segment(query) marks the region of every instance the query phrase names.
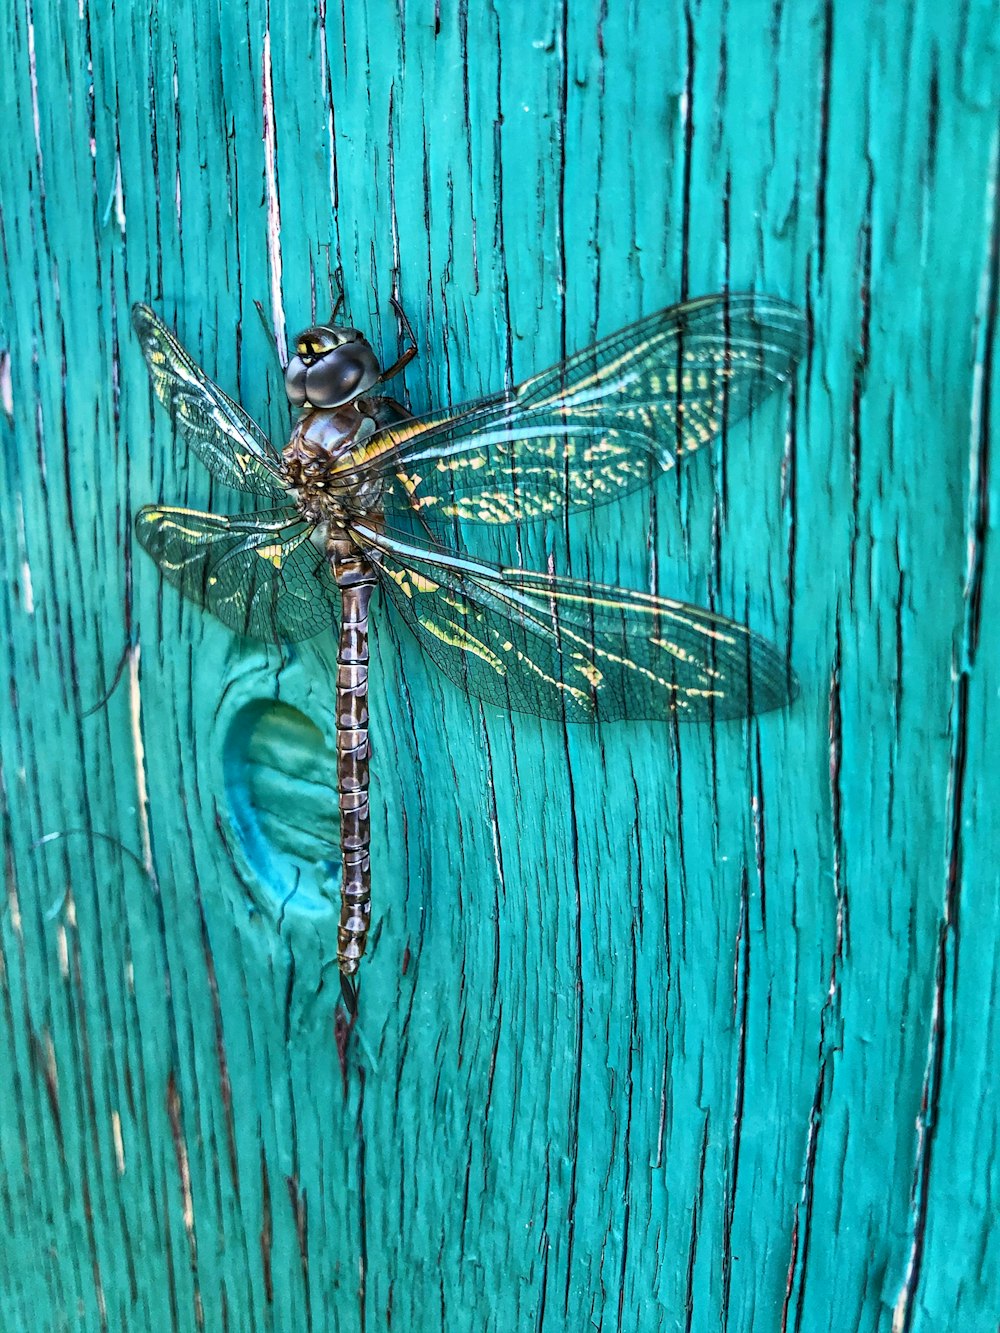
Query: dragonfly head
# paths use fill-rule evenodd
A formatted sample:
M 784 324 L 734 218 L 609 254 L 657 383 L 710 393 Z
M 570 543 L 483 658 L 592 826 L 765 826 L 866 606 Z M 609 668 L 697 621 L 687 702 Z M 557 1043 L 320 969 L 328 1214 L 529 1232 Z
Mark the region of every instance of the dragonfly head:
M 344 405 L 374 386 L 379 379 L 381 370 L 374 351 L 358 329 L 329 323 L 312 327 L 299 334 L 295 339 L 296 351 L 285 370 L 285 384 L 287 396 L 293 405 L 308 408 L 331 409 Z

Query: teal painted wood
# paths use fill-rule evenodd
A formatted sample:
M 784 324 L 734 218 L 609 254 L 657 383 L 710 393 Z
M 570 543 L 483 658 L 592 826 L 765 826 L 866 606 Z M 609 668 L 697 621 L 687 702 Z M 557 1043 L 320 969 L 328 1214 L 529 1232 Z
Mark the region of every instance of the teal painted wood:
M 1000 1306 L 996 1100 L 1000 834 L 990 739 L 999 724 L 989 416 L 997 352 L 997 50 L 991 5 L 772 4 L 449 6 L 379 2 L 270 14 L 265 6 L 47 7 L 14 0 L 4 8 L 2 180 L 4 675 L 0 712 L 6 903 L 0 923 L 0 1324 L 5 1329 L 464 1329 L 995 1330 Z M 804 691 L 790 713 L 717 730 L 611 726 L 596 734 L 498 714 L 462 698 L 379 616 L 374 676 L 376 940 L 363 978 L 363 1017 L 342 1075 L 334 1035 L 330 737 L 332 642 L 284 652 L 241 643 L 176 598 L 131 550 L 130 514 L 153 498 L 231 507 L 154 411 L 126 309 L 148 297 L 220 381 L 279 436 L 288 418 L 254 298 L 294 329 L 341 264 L 355 320 L 394 350 L 393 290 L 416 325 L 422 355 L 404 382 L 416 409 L 502 387 L 590 338 L 688 293 L 756 286 L 808 307 L 816 340 L 790 409 L 777 403 L 650 498 L 524 538 L 523 557 L 711 602 L 789 645 Z M 613 936 L 623 905 L 635 909 L 634 928 Z

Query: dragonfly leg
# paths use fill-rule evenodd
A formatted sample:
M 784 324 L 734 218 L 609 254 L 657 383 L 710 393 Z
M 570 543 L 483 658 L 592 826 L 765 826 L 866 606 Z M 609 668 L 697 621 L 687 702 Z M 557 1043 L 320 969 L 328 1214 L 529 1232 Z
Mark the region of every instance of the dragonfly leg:
M 394 377 L 402 371 L 417 354 L 417 343 L 412 327 L 399 302 L 393 297 L 390 301 L 403 327 L 404 334 L 409 339 L 409 345 L 404 348 L 397 360 L 391 367 L 381 373 L 380 382 L 386 381 Z
M 344 303 L 345 295 L 342 287 L 332 308 L 328 323 L 332 325 L 336 323 L 337 316 Z
M 285 367 L 281 357 L 274 328 L 269 321 L 263 305 L 259 300 L 255 299 L 254 303 L 258 316 L 279 371 L 283 376 Z

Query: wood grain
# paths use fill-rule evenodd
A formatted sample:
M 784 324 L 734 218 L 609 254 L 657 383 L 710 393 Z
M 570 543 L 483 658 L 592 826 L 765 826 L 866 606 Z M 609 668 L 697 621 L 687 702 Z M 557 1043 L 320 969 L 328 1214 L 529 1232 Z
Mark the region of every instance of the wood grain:
M 10 0 L 0 30 L 6 132 L 0 139 L 0 490 L 7 596 L 0 605 L 0 767 L 6 895 L 0 926 L 0 1326 L 9 1330 L 660 1330 L 994 1333 L 1000 1309 L 996 1066 L 1000 920 L 996 767 L 1000 590 L 992 546 L 998 282 L 997 27 L 988 0 L 945 6 L 848 3 L 394 4 L 49 6 Z M 795 389 L 651 496 L 521 538 L 522 558 L 710 603 L 789 647 L 804 689 L 793 710 L 741 726 L 577 729 L 502 715 L 463 699 L 376 610 L 372 711 L 375 934 L 362 985 L 362 1019 L 342 1062 L 334 1023 L 336 876 L 324 857 L 334 639 L 293 651 L 242 643 L 180 601 L 132 551 L 131 513 L 150 500 L 232 509 L 154 409 L 127 307 L 149 299 L 212 374 L 280 440 L 289 425 L 276 363 L 252 303 L 261 301 L 280 341 L 324 307 L 341 267 L 352 318 L 394 357 L 398 295 L 421 343 L 404 389 L 418 411 L 504 387 L 590 339 L 687 294 L 754 287 L 799 301 L 811 315 L 814 346 Z M 609 936 L 624 902 L 635 910 L 627 937 Z

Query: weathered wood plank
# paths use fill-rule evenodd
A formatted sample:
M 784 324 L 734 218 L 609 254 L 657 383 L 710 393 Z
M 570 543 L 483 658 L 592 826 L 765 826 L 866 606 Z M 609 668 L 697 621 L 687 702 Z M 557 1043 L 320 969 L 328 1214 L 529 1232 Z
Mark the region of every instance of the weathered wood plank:
M 990 1092 L 998 977 L 997 792 L 989 746 L 998 698 L 990 471 L 997 355 L 997 53 L 990 5 L 794 4 L 448 6 L 380 1 L 277 13 L 274 6 L 62 8 L 12 0 L 0 30 L 7 132 L 0 143 L 1 508 L 5 537 L 0 724 L 6 906 L 0 921 L 0 1321 L 5 1329 L 649 1329 L 976 1330 L 997 1327 L 997 1113 Z M 230 507 L 155 412 L 126 314 L 131 300 L 151 299 L 220 382 L 279 437 L 289 422 L 276 366 L 252 304 L 260 299 L 282 336 L 327 302 L 339 266 L 355 321 L 394 351 L 390 294 L 402 299 L 422 346 L 404 386 L 417 410 L 498 388 L 659 304 L 728 284 L 783 293 L 810 310 L 815 344 L 795 390 L 651 497 L 520 538 L 523 558 L 711 602 L 789 646 L 804 689 L 789 714 L 712 730 L 629 726 L 594 734 L 500 714 L 462 699 L 381 616 L 373 676 L 375 940 L 364 974 L 362 1020 L 342 1071 L 334 1035 L 336 875 L 326 864 L 332 644 L 282 651 L 233 641 L 132 560 L 130 514 L 148 499 Z M 635 928 L 611 934 L 629 903 Z

